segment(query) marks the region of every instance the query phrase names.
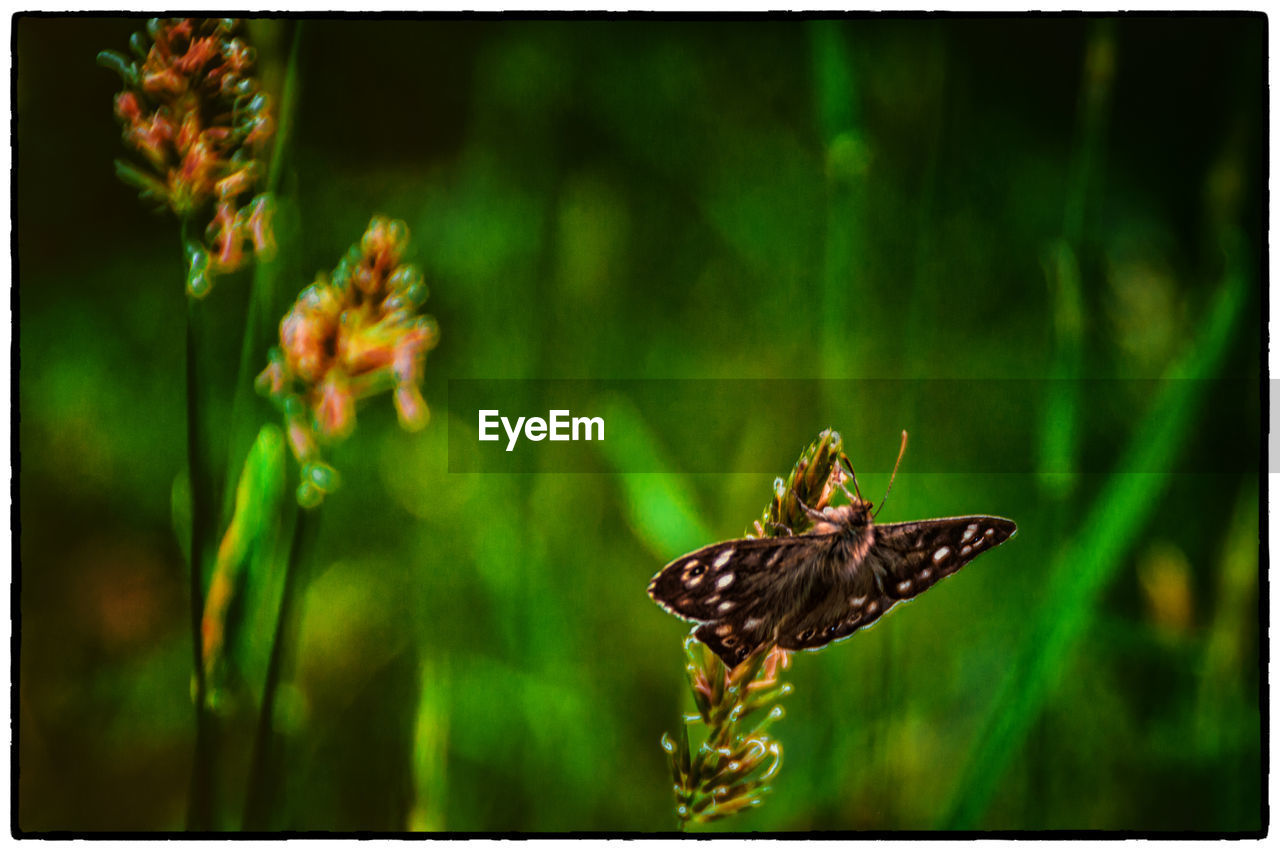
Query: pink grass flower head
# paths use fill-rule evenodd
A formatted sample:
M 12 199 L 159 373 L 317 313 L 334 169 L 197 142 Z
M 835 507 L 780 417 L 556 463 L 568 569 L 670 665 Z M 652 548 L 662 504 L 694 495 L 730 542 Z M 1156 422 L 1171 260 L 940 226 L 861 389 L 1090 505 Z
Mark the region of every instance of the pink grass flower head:
M 280 346 L 272 350 L 268 367 L 256 378 L 259 391 L 275 400 L 284 412 L 289 443 L 304 472 L 298 500 L 305 505 L 316 505 L 336 484 L 336 473 L 320 457 L 322 448 L 349 436 L 356 426 L 356 403 L 390 389 L 401 425 L 410 431 L 425 426 L 429 412 L 420 390 L 426 353 L 436 346 L 439 334 L 434 318 L 417 313 L 428 292 L 416 267 L 401 262 L 410 236 L 404 223 L 375 215 L 359 244 L 352 247 L 330 276 L 322 274 L 301 293 L 280 324 Z
M 245 246 L 249 243 L 256 257 L 265 258 L 275 249 L 270 227 L 272 203 L 266 194 L 242 202 L 264 175 L 260 151 L 274 130 L 268 99 L 250 73 L 255 51 L 235 34 L 238 23 L 232 19 L 151 19 L 146 35 L 136 32 L 131 40 L 132 59 L 111 50 L 99 53 L 99 63 L 119 73 L 126 88 L 115 98 L 115 112 L 122 125 L 125 144 L 142 156 L 146 168 L 117 160 L 116 170 L 121 179 L 139 189 L 143 198 L 171 210 L 182 222 L 204 227 L 203 239 L 187 239 L 186 251 L 189 259 L 188 290 L 198 298 L 209 292 L 214 276 L 239 270 L 246 261 Z

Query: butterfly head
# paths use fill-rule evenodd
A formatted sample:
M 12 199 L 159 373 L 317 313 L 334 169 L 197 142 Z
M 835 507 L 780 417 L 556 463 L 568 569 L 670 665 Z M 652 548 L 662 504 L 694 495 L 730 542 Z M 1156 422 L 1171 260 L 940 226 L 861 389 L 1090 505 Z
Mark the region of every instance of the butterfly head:
M 812 533 L 820 535 L 831 534 L 845 530 L 868 526 L 872 520 L 872 504 L 853 496 L 849 504 L 834 506 L 828 506 L 819 513 L 815 513 Z

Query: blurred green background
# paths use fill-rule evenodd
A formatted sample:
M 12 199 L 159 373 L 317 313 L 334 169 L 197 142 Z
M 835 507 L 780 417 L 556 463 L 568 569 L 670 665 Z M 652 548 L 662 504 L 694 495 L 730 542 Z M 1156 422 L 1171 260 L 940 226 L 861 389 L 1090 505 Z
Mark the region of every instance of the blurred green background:
M 279 699 L 289 772 L 274 826 L 320 830 L 655 831 L 675 828 L 662 736 L 691 707 L 680 644 L 687 628 L 646 598 L 649 576 L 682 551 L 740 534 L 771 496 L 772 475 L 635 475 L 633 461 L 685 455 L 622 405 L 628 441 L 606 444 L 601 475 L 447 473 L 448 378 L 1048 378 L 1037 417 L 1012 419 L 996 393 L 985 421 L 958 420 L 921 395 L 912 442 L 989 443 L 992 430 L 1037 445 L 1039 462 L 1018 474 L 913 473 L 909 449 L 883 520 L 982 512 L 1016 518 L 1016 539 L 852 640 L 792 660 L 782 770 L 765 805 L 716 830 L 1071 829 L 1257 831 L 1262 824 L 1257 470 L 1178 473 L 1186 453 L 1259 443 L 1258 386 L 1209 407 L 1197 381 L 1171 381 L 1151 406 L 1130 405 L 1124 379 L 1260 377 L 1265 183 L 1265 18 L 1232 18 L 1071 18 L 806 21 L 253 21 L 263 79 L 279 93 L 297 35 L 293 121 L 282 161 L 276 317 L 317 271 L 331 269 L 376 212 L 406 220 L 442 333 L 423 388 L 434 416 L 424 433 L 401 433 L 387 397 L 362 406 L 358 432 L 331 455 L 344 483 L 323 507 L 302 608 L 301 644 Z M 193 726 L 186 568 L 170 514 L 184 464 L 183 277 L 176 222 L 150 213 L 111 172 L 123 151 L 111 104 L 119 79 L 93 63 L 99 49 L 123 50 L 142 20 L 20 18 L 15 22 L 20 599 L 17 826 L 25 830 L 180 829 L 184 823 Z M 874 444 L 847 446 L 870 499 L 884 491 L 901 421 L 831 397 L 817 420 L 761 402 L 707 427 L 736 439 L 699 450 L 787 472 L 806 442 L 827 426 L 852 432 L 869 416 L 884 424 Z M 231 417 L 249 275 L 221 278 L 208 300 L 211 427 L 242 453 L 257 426 L 279 416 L 262 398 Z M 226 799 L 236 801 L 256 688 L 241 682 L 223 757 Z M 271 621 L 244 620 L 241 656 L 262 659 Z M 1096 410 L 1117 410 L 1109 435 L 1083 434 L 1075 425 Z

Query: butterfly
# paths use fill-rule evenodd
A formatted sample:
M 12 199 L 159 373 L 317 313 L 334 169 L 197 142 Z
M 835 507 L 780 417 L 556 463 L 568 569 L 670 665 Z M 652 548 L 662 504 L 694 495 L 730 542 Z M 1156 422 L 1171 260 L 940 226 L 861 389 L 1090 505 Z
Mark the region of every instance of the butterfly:
M 978 515 L 876 525 L 871 504 L 856 493 L 850 493 L 838 474 L 837 481 L 850 503 L 817 510 L 799 503 L 813 524 L 805 534 L 723 541 L 678 557 L 655 575 L 648 588 L 651 598 L 672 614 L 701 624 L 693 632 L 732 669 L 761 647 L 775 643 L 785 650 L 817 649 L 847 637 L 877 621 L 897 603 L 914 598 L 979 555 L 1003 543 L 1016 533 L 1016 523 L 1001 517 Z

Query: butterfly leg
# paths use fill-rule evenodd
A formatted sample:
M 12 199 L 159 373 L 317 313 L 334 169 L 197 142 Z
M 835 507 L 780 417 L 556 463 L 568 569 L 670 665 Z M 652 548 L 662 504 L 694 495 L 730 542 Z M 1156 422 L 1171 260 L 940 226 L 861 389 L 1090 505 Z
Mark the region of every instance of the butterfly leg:
M 794 536 L 794 533 L 790 527 L 781 523 L 773 521 L 769 521 L 769 527 L 775 532 L 779 530 L 784 531 L 787 536 Z
M 799 505 L 814 522 L 825 522 L 828 518 L 821 512 L 809 506 L 796 495 L 796 500 Z

